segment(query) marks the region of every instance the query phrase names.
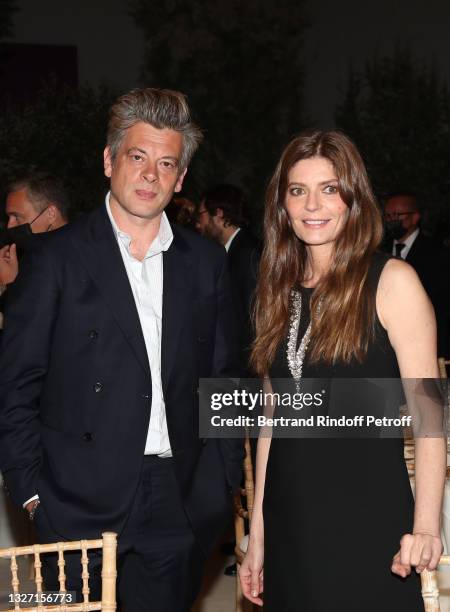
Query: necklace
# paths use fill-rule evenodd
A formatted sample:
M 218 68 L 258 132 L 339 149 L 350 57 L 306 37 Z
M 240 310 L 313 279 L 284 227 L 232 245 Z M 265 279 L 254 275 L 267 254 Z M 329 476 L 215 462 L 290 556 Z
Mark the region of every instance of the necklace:
M 311 333 L 311 320 L 297 350 L 296 348 L 300 323 L 302 304 L 302 297 L 300 291 L 292 290 L 291 295 L 291 309 L 289 330 L 287 346 L 287 359 L 290 372 L 295 381 L 296 393 L 300 393 L 300 380 L 302 376 L 303 365 L 306 352 L 309 344 Z

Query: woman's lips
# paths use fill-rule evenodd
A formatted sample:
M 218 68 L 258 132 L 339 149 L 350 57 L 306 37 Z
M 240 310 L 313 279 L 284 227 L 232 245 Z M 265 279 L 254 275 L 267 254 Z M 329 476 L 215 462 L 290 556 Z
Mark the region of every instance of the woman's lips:
M 303 222 L 307 227 L 314 228 L 320 228 L 326 225 L 329 221 L 329 219 L 325 219 L 327 220 L 303 220 Z

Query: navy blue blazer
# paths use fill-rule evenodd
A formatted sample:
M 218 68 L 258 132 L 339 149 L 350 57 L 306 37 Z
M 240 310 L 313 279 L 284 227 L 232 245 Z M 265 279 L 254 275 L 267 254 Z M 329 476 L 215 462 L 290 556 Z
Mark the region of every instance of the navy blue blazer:
M 112 530 L 120 533 L 137 487 L 150 417 L 152 383 L 146 348 L 129 281 L 105 207 L 101 207 L 73 224 L 41 236 L 21 265 L 20 275 L 8 293 L 0 358 L 0 468 L 13 500 L 18 506 L 37 492 L 54 530 L 66 539 L 98 537 L 101 531 Z M 173 243 L 163 255 L 162 380 L 168 428 L 177 479 L 188 516 L 205 549 L 209 549 L 229 517 L 233 490 L 238 487 L 241 476 L 242 444 L 239 440 L 200 440 L 198 433 L 198 378 L 235 376 L 239 373 L 236 338 L 225 252 L 222 248 L 192 232 L 175 226 Z

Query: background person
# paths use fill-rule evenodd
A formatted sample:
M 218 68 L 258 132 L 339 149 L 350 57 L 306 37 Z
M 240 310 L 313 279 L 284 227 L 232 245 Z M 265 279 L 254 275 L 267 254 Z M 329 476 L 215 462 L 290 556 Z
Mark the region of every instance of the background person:
M 388 252 L 407 261 L 416 271 L 434 307 L 438 326 L 438 355 L 446 357 L 450 354 L 449 337 L 450 299 L 450 250 L 424 234 L 420 227 L 421 211 L 416 194 L 407 192 L 398 192 L 391 195 L 385 200 L 384 211 L 387 232 L 385 247 Z
M 5 211 L 7 218 L 7 229 L 16 228 L 28 225 L 32 233 L 42 233 L 60 228 L 68 222 L 70 204 L 68 195 L 60 179 L 46 173 L 30 173 L 8 185 Z M 17 250 L 17 245 L 13 244 L 0 248 L 0 293 L 2 297 L 0 303 L 0 328 L 2 324 L 2 318 L 4 295 L 7 286 L 15 281 L 19 270 L 19 264 Z
M 249 229 L 249 219 L 246 199 L 243 192 L 239 187 L 229 184 L 221 184 L 208 189 L 202 196 L 199 207 L 197 221 L 197 228 L 200 233 L 214 240 L 226 248 L 234 305 L 238 329 L 241 364 L 242 370 L 247 376 L 251 376 L 249 365 L 250 348 L 254 338 L 254 333 L 251 317 L 254 295 L 257 279 L 261 249 L 261 245 Z

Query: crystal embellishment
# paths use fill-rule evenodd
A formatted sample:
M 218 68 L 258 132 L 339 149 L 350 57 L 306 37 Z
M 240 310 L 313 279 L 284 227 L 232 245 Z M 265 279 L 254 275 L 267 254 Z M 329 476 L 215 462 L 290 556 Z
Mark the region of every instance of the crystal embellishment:
M 287 346 L 287 358 L 289 369 L 295 381 L 296 391 L 298 394 L 300 391 L 300 380 L 302 376 L 303 365 L 306 352 L 310 340 L 311 332 L 311 321 L 300 343 L 298 350 L 296 350 L 301 315 L 302 303 L 302 297 L 300 291 L 292 290 L 291 295 L 291 309 L 289 330 Z

